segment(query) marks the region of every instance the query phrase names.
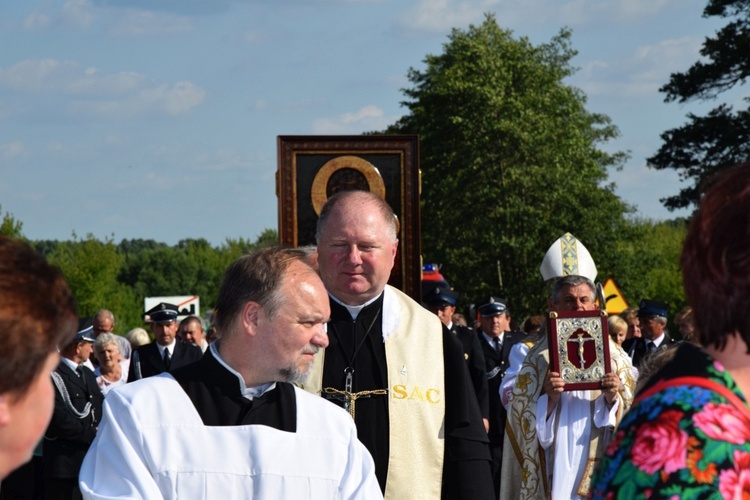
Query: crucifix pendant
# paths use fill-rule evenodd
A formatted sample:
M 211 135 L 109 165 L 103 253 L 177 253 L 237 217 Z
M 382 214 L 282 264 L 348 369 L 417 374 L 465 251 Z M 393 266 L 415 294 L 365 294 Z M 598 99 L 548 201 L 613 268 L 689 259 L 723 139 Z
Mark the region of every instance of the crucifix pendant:
M 351 413 L 351 407 L 354 398 L 351 396 L 353 393 L 353 377 L 354 369 L 348 366 L 344 371 L 346 375 L 345 380 L 344 392 L 348 395 L 344 401 L 344 408 L 346 411 Z

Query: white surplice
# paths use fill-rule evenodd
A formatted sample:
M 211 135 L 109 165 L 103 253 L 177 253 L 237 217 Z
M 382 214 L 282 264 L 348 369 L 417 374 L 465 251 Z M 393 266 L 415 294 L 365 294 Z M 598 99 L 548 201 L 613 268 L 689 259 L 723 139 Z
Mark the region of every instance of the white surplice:
M 189 397 L 171 375 L 165 373 L 111 390 L 105 400 L 103 422 L 82 466 L 79 478 L 83 497 L 89 499 L 119 498 L 170 499 L 309 499 L 382 498 L 371 456 L 357 438 L 355 426 L 348 413 L 320 398 L 296 388 L 297 432 L 285 432 L 263 425 L 205 426 Z

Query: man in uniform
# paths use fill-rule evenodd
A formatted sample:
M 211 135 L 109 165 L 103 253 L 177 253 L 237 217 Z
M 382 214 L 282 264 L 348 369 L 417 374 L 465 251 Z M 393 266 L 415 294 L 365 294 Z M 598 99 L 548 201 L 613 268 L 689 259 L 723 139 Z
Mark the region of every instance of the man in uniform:
M 356 429 L 348 414 L 332 405 L 291 385 L 306 378 L 314 359 L 314 353 L 329 344 L 324 325 L 330 316 L 327 293 L 318 275 L 307 263 L 304 251 L 273 246 L 239 257 L 226 271 L 216 300 L 215 321 L 222 337 L 213 343 L 199 362 L 109 392 L 105 402 L 105 416 L 98 436 L 85 460 L 80 474 L 82 490 L 93 499 L 130 498 L 161 499 L 194 498 L 265 498 L 270 499 L 327 498 L 358 499 L 382 498 L 371 457 L 357 438 Z
M 84 365 L 93 351 L 94 336 L 92 326 L 78 332 L 74 340 L 61 348 L 61 361 L 51 375 L 55 389 L 55 405 L 52 417 L 43 442 L 43 470 L 45 481 L 45 498 L 66 500 L 82 498 L 77 479 L 85 455 L 97 432 L 97 427 L 101 418 L 103 397 L 92 371 Z
M 643 299 L 640 303 L 637 315 L 640 327 L 641 337 L 635 337 L 627 340 L 623 343 L 622 347 L 626 352 L 631 353 L 633 364 L 636 368 L 640 368 L 644 360 L 652 353 L 657 350 L 665 349 L 670 345 L 675 344 L 677 341 L 667 334 L 665 328 L 667 321 L 667 317 L 668 305 L 662 301 Z
M 522 498 L 546 499 L 551 498 L 577 499 L 586 497 L 595 466 L 622 415 L 632 402 L 635 383 L 629 358 L 608 336 L 612 372 L 604 375 L 597 390 L 563 391 L 564 382 L 559 373 L 549 371 L 548 335 L 544 328 L 535 344 L 529 348 L 523 343 L 518 344 L 518 351 L 529 350 L 520 368 L 511 381 L 506 378 L 502 391 L 510 390 L 505 449 L 514 451 L 503 456 L 501 499 L 506 500 Z M 548 303 L 550 311 L 592 311 L 596 309 L 596 289 L 592 279 L 596 277 L 596 267 L 587 250 L 572 234 L 566 233 L 550 247 L 540 269 L 543 279 L 554 284 Z
M 485 429 L 489 431 L 489 399 L 487 379 L 485 368 L 485 360 L 480 343 L 475 331 L 465 326 L 459 325 L 453 322 L 453 316 L 456 310 L 456 301 L 459 293 L 444 287 L 437 286 L 425 294 L 423 301 L 429 311 L 437 315 L 446 328 L 457 337 L 462 344 L 464 355 L 477 399 L 479 403 Z
M 511 317 L 504 299 L 490 296 L 483 301 L 477 310 L 480 316 L 481 329 L 476 333 L 484 353 L 486 376 L 488 381 L 490 416 L 490 422 L 489 435 L 492 458 L 492 473 L 496 496 L 500 491 L 504 433 L 506 420 L 506 411 L 500 400 L 499 390 L 509 363 L 509 355 L 513 346 L 524 339 L 524 335 L 518 331 L 511 331 L 510 323 Z
M 321 211 L 317 229 L 318 261 L 321 277 L 331 298 L 331 320 L 328 324 L 330 346 L 318 354 L 320 360 L 305 387 L 348 409 L 357 426 L 359 438 L 373 455 L 379 483 L 387 498 L 494 498 L 486 433 L 459 341 L 444 328 L 439 319 L 403 293 L 387 285 L 395 259 L 398 244 L 395 215 L 386 202 L 374 194 L 362 191 L 343 191 L 329 198 Z
M 134 351 L 129 370 L 128 382 L 145 378 L 178 368 L 199 360 L 203 354 L 200 348 L 192 344 L 183 343 L 176 338 L 178 309 L 176 305 L 165 303 L 160 303 L 146 312 L 151 330 L 155 337 L 155 342 L 141 346 Z

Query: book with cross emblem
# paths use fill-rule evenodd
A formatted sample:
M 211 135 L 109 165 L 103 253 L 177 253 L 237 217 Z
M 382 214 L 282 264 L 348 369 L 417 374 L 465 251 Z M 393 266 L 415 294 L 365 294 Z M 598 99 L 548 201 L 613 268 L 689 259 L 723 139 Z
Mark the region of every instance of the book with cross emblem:
M 547 327 L 550 359 L 549 363 L 551 371 L 559 373 L 565 383 L 564 390 L 576 390 L 601 389 L 600 382 L 603 376 L 611 371 L 607 317 L 606 311 L 598 310 L 590 311 L 571 311 L 549 312 L 547 319 Z

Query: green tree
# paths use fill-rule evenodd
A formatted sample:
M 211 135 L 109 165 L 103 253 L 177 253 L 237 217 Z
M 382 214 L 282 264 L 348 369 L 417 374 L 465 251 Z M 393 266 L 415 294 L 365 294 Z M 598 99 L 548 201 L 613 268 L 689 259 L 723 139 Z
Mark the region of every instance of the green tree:
M 617 265 L 603 277 L 613 277 L 630 306 L 638 306 L 641 299 L 655 299 L 665 301 L 670 305 L 669 318 L 672 319 L 676 313 L 687 304 L 682 283 L 679 261 L 687 229 L 687 222 L 684 218 L 671 221 L 656 222 L 649 220 L 635 220 L 623 231 L 622 236 L 610 248 L 610 252 L 617 261 Z
M 679 172 L 680 178 L 689 184 L 677 194 L 660 200 L 670 210 L 698 205 L 700 194 L 715 173 L 729 166 L 746 161 L 750 158 L 750 109 L 734 110 L 732 106 L 721 103 L 705 116 L 688 114 L 689 122 L 683 126 L 664 132 L 661 136 L 663 143 L 657 153 L 648 160 L 649 166 L 658 169 L 673 169 Z M 713 36 L 706 38 L 700 52 L 703 59 L 693 64 L 686 72 L 671 74 L 669 82 L 659 90 L 666 94 L 665 101 L 684 103 L 696 100 L 714 100 L 722 93 L 738 85 L 744 84 L 750 73 L 750 0 L 710 0 L 703 12 L 704 17 L 718 16 L 732 20 Z
M 2 218 L 2 222 L 0 224 L 0 234 L 14 238 L 24 238 L 22 231 L 23 223 L 15 218 L 11 213 L 5 212 Z M 0 214 L 2 211 L 2 207 L 0 204 Z
M 116 316 L 116 332 L 123 334 L 127 326 L 140 324 L 139 318 L 142 309 L 134 292 L 128 287 L 117 280 L 123 261 L 111 239 L 100 241 L 90 235 L 80 240 L 74 233 L 72 241 L 60 242 L 49 257 L 49 260 L 60 268 L 76 298 L 80 318 L 89 318 L 98 310 L 104 308 L 112 310 Z
M 535 46 L 525 37 L 515 39 L 510 31 L 499 28 L 493 15 L 487 15 L 482 25 L 452 31 L 441 55 L 427 55 L 425 70 L 409 69 L 408 78 L 414 87 L 404 90 L 409 113 L 388 129 L 389 133 L 419 133 L 421 166 L 423 172 L 422 215 L 423 253 L 427 262 L 443 262 L 443 272 L 458 290 L 473 301 L 488 293 L 507 297 L 517 318 L 544 310 L 544 292 L 538 268 L 550 243 L 569 231 L 586 244 L 602 270 L 614 268 L 615 262 L 607 250 L 625 222 L 622 215 L 629 209 L 606 183 L 607 167 L 621 165 L 625 153 L 607 154 L 597 146 L 618 134 L 608 117 L 586 111 L 586 95 L 562 81 L 575 72 L 569 61 L 577 54 L 570 46 L 571 31 L 563 30 L 548 43 Z

